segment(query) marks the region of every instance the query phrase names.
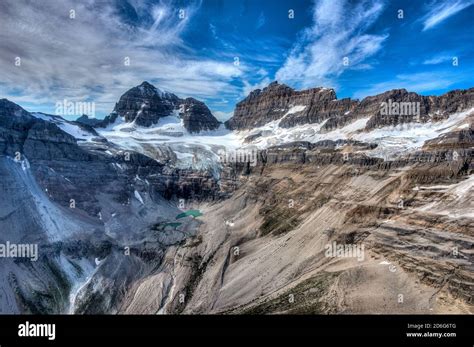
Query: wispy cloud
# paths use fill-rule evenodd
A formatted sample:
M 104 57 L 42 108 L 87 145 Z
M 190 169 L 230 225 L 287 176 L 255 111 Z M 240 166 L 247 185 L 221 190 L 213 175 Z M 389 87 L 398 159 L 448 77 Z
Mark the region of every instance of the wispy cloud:
M 366 88 L 361 89 L 354 94 L 354 98 L 361 99 L 365 97 L 382 93 L 389 90 L 405 88 L 409 91 L 420 93 L 446 89 L 455 83 L 459 79 L 451 73 L 431 72 L 421 72 L 419 73 L 397 75 L 394 79 L 379 83 L 374 84 Z
M 187 7 L 180 8 L 169 2 L 150 3 L 145 0 L 121 1 L 119 8 L 116 1 L 104 0 L 99 2 L 66 0 L 56 1 L 32 2 L 25 0 L 5 0 L 0 2 L 0 97 L 8 97 L 14 101 L 42 105 L 54 105 L 56 101 L 65 99 L 95 101 L 98 113 L 107 114 L 123 92 L 144 80 L 151 80 L 160 87 L 176 93 L 181 96 L 212 97 L 224 97 L 228 94 L 238 94 L 238 90 L 229 83 L 243 73 L 243 67 L 234 65 L 232 60 L 219 60 L 197 55 L 182 41 L 182 36 L 199 7 L 200 2 L 190 2 Z M 16 57 L 21 58 L 21 66 L 14 65 Z M 71 10 L 75 11 L 75 18 L 70 18 Z M 131 64 L 125 64 L 127 58 Z
M 423 18 L 423 31 L 430 29 L 436 26 L 445 20 L 466 8 L 474 4 L 474 0 L 447 0 L 449 1 L 444 1 L 439 4 L 432 7 L 429 11 Z
M 250 92 L 256 89 L 262 89 L 272 82 L 270 78 L 268 77 L 263 77 L 259 82 L 255 83 L 251 83 L 245 80 L 243 82 L 242 97 L 246 97 Z
M 284 64 L 276 73 L 276 79 L 295 84 L 301 87 L 306 87 L 320 85 L 327 85 L 334 86 L 336 78 L 342 74 L 346 69 L 360 68 L 360 65 L 367 69 L 368 63 L 362 64 L 370 57 L 377 53 L 381 48 L 388 35 L 382 34 L 377 35 L 366 33 L 372 24 L 378 19 L 384 9 L 384 3 L 376 0 L 365 0 L 357 2 L 342 0 L 338 1 L 330 0 L 317 0 L 314 7 L 313 20 L 313 26 L 305 30 L 287 58 Z M 347 56 L 349 65 L 344 65 L 343 60 Z
M 450 61 L 453 59 L 453 56 L 451 55 L 444 54 L 442 55 L 435 56 L 429 59 L 427 59 L 421 64 L 426 65 L 435 65 L 440 64 L 445 62 Z

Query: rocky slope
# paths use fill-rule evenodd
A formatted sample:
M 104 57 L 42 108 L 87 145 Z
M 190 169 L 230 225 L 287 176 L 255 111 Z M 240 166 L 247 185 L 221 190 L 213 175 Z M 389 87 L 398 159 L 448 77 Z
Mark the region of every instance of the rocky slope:
M 430 115 L 420 127 L 438 126 L 443 130 L 438 137 L 434 131 L 430 140 L 389 160 L 371 156 L 372 150 L 387 151 L 392 139 L 375 143 L 341 139 L 312 142 L 285 142 L 281 145 L 266 147 L 258 151 L 257 167 L 248 160 L 225 163 L 221 175 L 221 188 L 234 192 L 228 200 L 200 205 L 207 216 L 196 235 L 181 246 L 169 248 L 157 273 L 134 284 L 121 309 L 125 313 L 299 313 L 472 313 L 474 284 L 472 251 L 474 243 L 472 206 L 473 180 L 473 111 L 465 108 L 472 106 L 469 92 L 453 92 L 437 99 L 436 105 L 450 110 L 444 113 L 432 108 L 419 113 Z M 326 246 L 333 243 L 364 246 L 365 254 L 362 260 L 353 257 L 327 257 Z M 365 100 L 361 103 L 366 112 L 360 115 L 371 120 L 386 97 L 417 97 L 413 93 L 398 90 L 384 93 L 384 97 Z M 281 119 L 283 112 L 278 110 L 246 123 L 252 127 Z M 417 132 L 419 119 L 395 117 L 380 121 L 380 125 L 409 123 Z M 278 108 L 291 91 L 273 84 L 281 95 L 263 102 Z M 388 135 L 370 135 L 373 127 L 370 123 L 358 129 L 368 141 Z M 266 134 L 258 134 L 250 143 Z M 455 103 L 441 101 L 455 98 Z M 324 92 L 313 89 L 309 94 Z
M 33 242 L 39 246 L 39 259 L 35 263 L 22 259 L 2 259 L 0 266 L 2 294 L 0 298 L 2 313 L 55 313 L 72 311 L 87 312 L 94 310 L 113 312 L 122 295 L 115 290 L 132 282 L 141 272 L 145 273 L 154 267 L 151 257 L 158 262 L 165 248 L 172 244 L 180 242 L 195 230 L 196 222 L 192 220 L 183 221 L 173 232 L 152 233 L 156 225 L 164 225 L 181 212 L 173 201 L 195 197 L 199 199 L 213 199 L 219 193 L 215 179 L 202 173 L 186 173 L 139 153 L 131 151 L 126 152 L 99 135 L 92 129 L 65 120 L 60 117 L 41 114 L 32 114 L 3 98 L 0 102 L 0 169 L 3 178 L 0 187 L 3 198 L 0 205 L 1 243 Z M 104 268 L 122 275 L 110 281 L 110 272 Z M 97 289 L 102 295 L 92 301 Z M 82 295 L 83 291 L 88 292 L 85 299 Z M 98 288 L 96 281 L 102 283 Z
M 443 150 L 458 150 L 469 147 L 468 153 L 453 160 L 451 156 L 440 155 L 434 141 L 421 151 L 427 158 L 421 162 L 414 155 L 399 161 L 376 160 L 351 152 L 353 144 L 338 146 L 329 142 L 311 145 L 300 143 L 268 149 L 262 152 L 257 166 L 234 165 L 230 172 L 237 173 L 239 183 L 231 198 L 219 203 L 206 204 L 202 207 L 207 217 L 196 236 L 188 240 L 185 245 L 168 249 L 158 273 L 136 283 L 124 302 L 122 311 L 126 313 L 293 313 L 301 314 L 332 313 L 472 313 L 474 283 L 472 250 L 474 243 L 472 204 L 473 186 L 471 124 L 470 135 L 450 134 L 451 142 Z M 364 245 L 365 251 L 363 259 L 352 257 L 327 257 L 325 247 L 333 242 L 346 245 Z M 351 156 L 346 161 L 344 155 L 348 150 Z M 151 288 L 161 288 L 156 293 Z

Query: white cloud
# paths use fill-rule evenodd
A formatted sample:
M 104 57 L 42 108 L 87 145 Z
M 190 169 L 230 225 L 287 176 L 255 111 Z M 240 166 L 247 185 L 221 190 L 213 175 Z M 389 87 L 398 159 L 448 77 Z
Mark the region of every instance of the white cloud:
M 244 86 L 242 90 L 242 97 L 244 97 L 248 96 L 250 92 L 256 89 L 262 89 L 272 82 L 270 78 L 266 77 L 255 84 L 249 83 L 250 82 L 244 80 L 243 82 Z
M 300 87 L 309 87 L 321 85 L 334 87 L 336 78 L 347 69 L 368 68 L 368 64 L 364 62 L 379 51 L 388 36 L 384 34 L 376 35 L 366 33 L 370 26 L 378 19 L 384 8 L 384 3 L 376 0 L 366 0 L 355 2 L 344 0 L 339 1 L 329 0 L 317 0 L 314 7 L 313 20 L 313 26 L 305 30 L 287 58 L 284 64 L 276 73 L 276 79 L 286 82 L 296 84 Z M 344 56 L 348 58 L 348 66 L 344 66 L 343 61 Z
M 411 92 L 423 93 L 429 91 L 444 89 L 454 84 L 456 79 L 453 79 L 448 73 L 432 72 L 421 72 L 423 73 L 403 74 L 398 75 L 392 80 L 374 84 L 366 88 L 357 91 L 353 97 L 356 98 L 361 99 L 367 96 L 371 96 L 379 94 L 392 89 L 406 89 Z
M 73 101 L 92 101 L 96 103 L 96 110 L 103 115 L 108 114 L 122 93 L 145 80 L 151 81 L 161 88 L 174 92 L 180 96 L 192 96 L 200 98 L 224 97 L 228 94 L 237 95 L 240 91 L 229 82 L 243 73 L 244 67 L 234 66 L 232 58 L 227 61 L 197 57 L 181 38 L 199 7 L 199 1 L 181 9 L 169 2 L 162 1 L 150 7 L 145 0 L 120 1 L 120 10 L 116 7 L 117 1 L 105 0 L 98 2 L 69 0 L 32 2 L 25 0 L 2 0 L 0 4 L 0 97 L 6 97 L 14 101 L 44 106 L 49 104 L 53 110 L 56 101 L 66 99 Z M 15 57 L 21 57 L 21 66 L 15 66 Z M 125 56 L 130 58 L 130 66 L 124 65 Z M 75 19 L 70 18 L 70 9 L 75 10 Z M 179 9 L 184 10 L 184 18 L 179 17 Z
M 474 4 L 474 0 L 450 0 L 442 2 L 438 5 L 433 7 L 423 18 L 424 25 L 423 30 L 424 31 L 432 28 L 439 24 L 448 18 L 454 15 L 464 9 Z
M 453 59 L 453 56 L 447 55 L 439 55 L 429 59 L 424 60 L 422 64 L 427 65 L 435 65 L 440 64 L 445 62 L 450 61 Z

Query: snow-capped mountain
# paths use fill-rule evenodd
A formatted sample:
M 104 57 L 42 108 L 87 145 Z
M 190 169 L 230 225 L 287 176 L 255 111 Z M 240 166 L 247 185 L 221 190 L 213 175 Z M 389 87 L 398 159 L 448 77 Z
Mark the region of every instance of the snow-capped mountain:
M 168 153 L 166 160 L 179 168 L 191 168 L 197 170 L 211 170 L 218 177 L 221 166 L 219 155 L 221 151 L 260 150 L 297 141 L 315 142 L 330 140 L 350 140 L 373 143 L 372 147 L 362 151 L 369 156 L 390 159 L 420 149 L 425 141 L 451 131 L 469 126 L 466 116 L 474 109 L 474 90 L 454 91 L 439 97 L 427 97 L 401 90 L 389 91 L 360 101 L 347 99 L 338 100 L 333 89 L 317 88 L 298 91 L 273 81 L 266 89 L 252 91 L 248 97 L 236 105 L 234 116 L 226 122 L 226 128 L 218 125 L 204 104 L 192 98 L 180 100 L 173 94 L 164 92 L 145 82 L 125 93 L 120 99 L 111 115 L 102 122 L 94 125 L 96 131 L 103 137 L 126 150 L 134 150 L 151 157 L 156 157 L 156 153 Z M 418 114 L 383 116 L 381 104 L 388 102 L 418 104 Z
M 92 124 L 96 127 L 104 127 L 115 124 L 118 118 L 121 121 L 142 127 L 150 127 L 157 124 L 163 118 L 173 116 L 182 120 L 184 126 L 188 132 L 193 133 L 204 131 L 217 129 L 220 124 L 204 103 L 192 98 L 181 99 L 172 93 L 166 92 L 156 87 L 145 81 L 138 86 L 132 88 L 122 95 L 116 104 L 112 113 L 108 116 L 100 123 Z M 91 125 L 90 119 L 79 118 L 77 121 L 87 123 Z
M 287 145 L 294 142 L 352 141 L 371 144 L 362 148 L 357 148 L 357 153 L 372 157 L 393 160 L 421 149 L 425 142 L 450 132 L 469 128 L 470 120 L 469 116 L 474 110 L 474 89 L 450 92 L 439 97 L 427 97 L 401 90 L 390 91 L 361 100 L 337 99 L 334 90 L 325 88 L 315 88 L 298 92 L 274 81 L 264 89 L 251 92 L 248 97 L 236 105 L 234 116 L 223 126 L 218 123 L 204 104 L 192 98 L 180 99 L 173 94 L 160 90 L 144 81 L 140 86 L 134 87 L 121 96 L 112 113 L 105 120 L 97 122 L 83 116 L 75 122 L 68 122 L 60 117 L 36 113 L 32 115 L 51 121 L 81 142 L 109 142 L 122 151 L 135 151 L 175 168 L 209 172 L 218 180 L 223 167 L 221 152 L 260 151 L 275 146 Z M 390 102 L 404 102 L 411 105 L 418 104 L 418 114 L 383 116 L 382 105 Z

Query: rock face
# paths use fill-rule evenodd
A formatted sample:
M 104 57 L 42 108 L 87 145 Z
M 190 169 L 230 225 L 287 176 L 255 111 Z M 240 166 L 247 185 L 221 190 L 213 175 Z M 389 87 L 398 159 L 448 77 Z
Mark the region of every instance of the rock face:
M 103 122 L 103 120 L 98 119 L 94 118 L 90 118 L 86 115 L 84 114 L 75 121 L 81 124 L 86 125 L 93 127 L 97 126 Z
M 115 122 L 117 116 L 122 117 L 125 122 L 134 122 L 137 126 L 150 127 L 159 122 L 160 119 L 172 115 L 176 115 L 183 119 L 185 128 L 190 132 L 194 133 L 206 130 L 213 130 L 218 128 L 220 124 L 204 103 L 193 98 L 181 99 L 171 93 L 165 92 L 155 87 L 147 82 L 143 82 L 142 84 L 129 90 L 121 96 L 112 113 L 101 123 L 94 124 L 99 127 L 105 127 L 109 124 Z
M 422 96 L 404 89 L 397 89 L 363 99 L 354 112 L 360 117 L 367 116 L 371 116 L 366 127 L 368 130 L 382 126 L 395 125 L 412 122 L 425 122 L 429 120 L 438 120 L 446 118 L 451 114 L 474 107 L 474 88 L 466 90 L 458 90 L 452 91 L 440 96 Z M 398 102 L 400 106 L 400 112 L 382 112 L 381 104 L 388 101 Z M 402 102 L 409 107 L 416 106 L 411 112 L 403 112 L 402 107 Z
M 135 87 L 129 90 L 124 94 L 120 98 L 114 109 L 115 113 L 124 118 L 125 122 L 134 122 L 138 125 L 148 127 L 157 123 L 159 119 L 170 115 L 176 108 L 179 104 L 180 100 L 176 95 L 161 91 L 147 82 L 143 82 L 140 86 Z
M 401 89 L 392 90 L 375 96 L 369 96 L 360 101 L 347 98 L 338 100 L 333 89 L 319 88 L 297 91 L 283 84 L 273 82 L 262 90 L 258 89 L 251 92 L 247 98 L 237 104 L 234 112 L 234 116 L 225 123 L 228 128 L 233 130 L 250 129 L 264 125 L 272 121 L 280 120 L 279 127 L 288 128 L 303 124 L 320 123 L 325 122 L 322 129 L 329 130 L 343 126 L 359 118 L 371 117 L 367 124 L 367 130 L 388 125 L 396 125 L 415 121 L 425 122 L 431 119 L 438 119 L 446 117 L 450 114 L 470 108 L 474 106 L 474 88 L 466 90 L 455 90 L 438 97 L 434 96 L 423 96 Z M 382 103 L 386 103 L 385 108 Z
M 220 125 L 216 118 L 212 115 L 210 111 L 204 103 L 197 100 L 193 98 L 188 98 L 183 101 L 181 108 L 180 116 L 186 129 L 190 132 L 193 133 L 199 132 L 205 130 L 213 130 L 217 129 Z
M 0 102 L 0 155 L 7 155 L 20 158 L 24 155 L 31 159 L 36 159 L 51 160 L 65 158 L 73 160 L 87 158 L 87 156 L 77 145 L 74 137 L 66 133 L 53 123 L 47 122 L 36 118 L 19 106 L 3 98 Z
M 301 91 L 296 91 L 286 85 L 273 82 L 262 90 L 258 89 L 251 92 L 247 98 L 237 104 L 232 118 L 226 122 L 226 126 L 230 129 L 248 129 L 261 126 L 271 121 L 280 119 L 290 112 L 288 116 L 283 119 L 281 125 L 286 126 L 315 122 L 317 121 L 309 116 L 317 112 L 316 107 L 320 112 L 322 117 L 329 118 L 333 111 L 344 110 L 351 106 L 348 100 L 337 101 L 336 105 L 331 103 L 337 98 L 333 89 L 317 88 Z M 297 106 L 305 106 L 302 110 Z

